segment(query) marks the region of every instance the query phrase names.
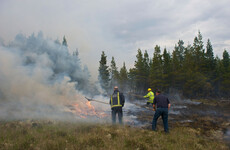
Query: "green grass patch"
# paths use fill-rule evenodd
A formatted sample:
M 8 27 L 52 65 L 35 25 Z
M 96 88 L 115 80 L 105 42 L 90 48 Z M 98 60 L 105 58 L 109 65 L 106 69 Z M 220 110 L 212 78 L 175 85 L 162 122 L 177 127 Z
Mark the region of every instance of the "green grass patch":
M 47 150 L 57 149 L 58 150 L 79 150 L 86 149 L 93 150 L 91 149 L 114 150 L 128 150 L 132 149 L 137 150 L 152 150 L 156 149 L 169 150 L 195 150 L 203 150 L 207 149 L 208 150 L 212 149 L 224 150 L 229 148 L 225 144 L 220 141 L 210 139 L 199 134 L 195 129 L 184 127 L 180 127 L 172 129 L 169 134 L 166 134 L 161 131 L 155 132 L 148 130 L 124 126 L 116 126 L 100 124 L 67 123 L 65 122 L 51 122 L 39 121 L 35 123 L 27 122 L 13 121 L 15 122 L 0 122 L 0 150 L 17 150 L 21 149 L 25 150 L 27 149 L 34 150 L 38 149 Z

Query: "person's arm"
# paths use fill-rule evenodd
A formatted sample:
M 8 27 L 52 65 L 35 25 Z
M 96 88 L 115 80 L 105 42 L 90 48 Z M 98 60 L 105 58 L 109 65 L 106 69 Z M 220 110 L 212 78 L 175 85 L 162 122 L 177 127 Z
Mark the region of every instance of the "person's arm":
M 171 105 L 169 99 L 167 97 L 168 105 L 168 109 L 170 109 Z
M 150 97 L 150 93 L 149 93 L 146 95 L 142 97 L 146 98 Z
M 153 103 L 153 110 L 156 111 L 156 98 L 154 98 Z
M 154 103 L 153 106 L 153 110 L 156 111 L 156 107 Z
M 168 107 L 169 110 L 171 106 L 171 105 L 169 102 Z

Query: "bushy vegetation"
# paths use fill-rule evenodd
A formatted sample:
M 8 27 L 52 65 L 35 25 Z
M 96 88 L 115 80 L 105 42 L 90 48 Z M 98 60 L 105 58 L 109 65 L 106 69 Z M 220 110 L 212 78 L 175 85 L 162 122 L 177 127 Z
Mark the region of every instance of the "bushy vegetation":
M 110 88 L 116 84 L 120 86 L 122 91 L 126 92 L 141 93 L 146 92 L 147 87 L 151 87 L 154 91 L 159 88 L 168 93 L 173 89 L 173 90 L 181 93 L 185 96 L 189 98 L 198 98 L 203 97 L 207 98 L 214 97 L 230 97 L 230 61 L 229 52 L 226 50 L 223 51 L 222 60 L 218 56 L 214 57 L 212 45 L 210 40 L 208 39 L 207 43 L 205 48 L 202 40 L 202 36 L 199 31 L 198 34 L 194 39 L 193 44 L 188 44 L 186 47 L 183 40 L 179 40 L 171 54 L 165 47 L 163 53 L 159 45 L 155 46 L 153 54 L 151 58 L 147 51 L 143 53 L 141 49 L 138 49 L 136 57 L 136 61 L 134 63 L 134 68 L 130 68 L 127 72 L 125 65 L 121 68 L 120 73 L 116 65 L 114 58 L 112 58 L 110 69 L 106 64 L 106 57 L 104 51 L 102 54 L 100 63 L 100 68 L 102 68 L 101 66 L 106 66 L 104 71 L 104 73 L 107 68 L 107 72 L 110 71 L 110 74 L 103 74 L 101 69 L 99 75 L 105 79 L 101 83 L 112 86 Z M 108 85 L 105 89 L 108 89 Z
M 0 149 L 3 150 L 5 149 L 10 150 L 25 149 L 36 150 L 40 149 L 45 150 L 57 149 L 64 150 L 80 149 L 78 150 L 87 149 L 108 149 L 112 150 L 119 149 L 125 149 L 129 150 L 131 149 L 146 150 L 163 149 L 178 150 L 183 149 L 190 150 L 208 149 L 206 150 L 215 149 L 229 149 L 226 145 L 219 141 L 210 139 L 202 136 L 195 130 L 191 128 L 184 127 L 176 128 L 172 129 L 169 134 L 164 134 L 160 129 L 157 133 L 149 130 L 129 127 L 127 126 L 116 126 L 97 124 L 70 123 L 43 121 L 14 121 L 12 122 L 0 122 L 0 129 L 1 132 L 0 137 Z

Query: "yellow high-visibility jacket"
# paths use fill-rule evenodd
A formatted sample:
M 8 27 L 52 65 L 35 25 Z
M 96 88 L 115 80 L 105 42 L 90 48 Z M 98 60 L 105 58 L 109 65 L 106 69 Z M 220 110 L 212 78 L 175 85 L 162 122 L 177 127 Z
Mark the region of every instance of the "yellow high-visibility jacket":
M 119 91 L 114 91 L 113 95 L 111 95 L 110 102 L 111 108 L 118 107 L 123 107 L 125 102 L 125 98 L 122 92 L 121 94 Z
M 144 96 L 144 98 L 148 98 L 150 99 L 146 102 L 153 103 L 154 98 L 154 94 L 151 90 L 149 93 L 148 91 L 148 94 Z

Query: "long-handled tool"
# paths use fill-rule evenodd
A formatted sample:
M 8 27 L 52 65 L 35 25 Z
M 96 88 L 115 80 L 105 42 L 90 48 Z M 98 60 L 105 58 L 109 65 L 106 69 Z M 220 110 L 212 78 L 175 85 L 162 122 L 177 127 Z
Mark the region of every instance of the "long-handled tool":
M 94 101 L 99 103 L 108 104 L 110 103 L 103 102 L 98 100 L 92 99 L 85 97 L 88 101 Z
M 127 95 L 134 96 L 134 97 L 143 98 L 143 96 L 142 95 L 138 95 L 133 93 L 128 92 L 130 93 L 127 93 Z

